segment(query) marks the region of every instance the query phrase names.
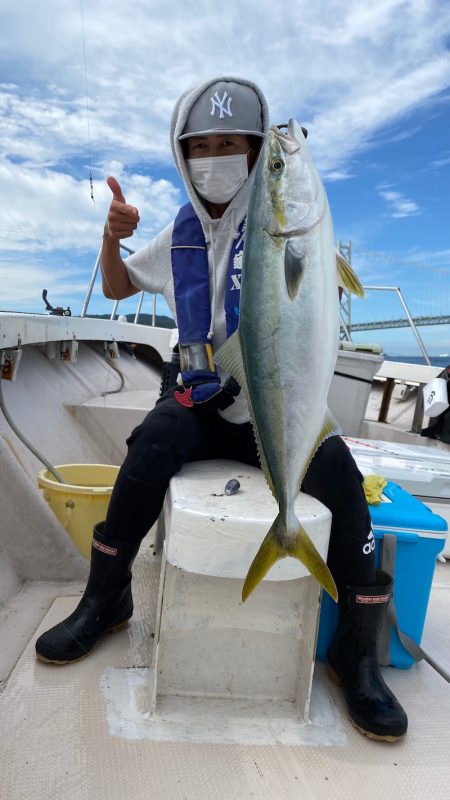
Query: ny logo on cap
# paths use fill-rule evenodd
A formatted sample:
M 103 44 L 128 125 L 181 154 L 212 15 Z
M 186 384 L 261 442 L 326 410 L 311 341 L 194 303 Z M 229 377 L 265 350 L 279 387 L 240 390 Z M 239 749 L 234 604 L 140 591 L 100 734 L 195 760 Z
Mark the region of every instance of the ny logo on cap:
M 211 116 L 214 116 L 216 108 L 219 110 L 219 119 L 223 119 L 225 114 L 232 118 L 231 106 L 232 98 L 228 95 L 227 91 L 224 91 L 222 99 L 220 99 L 217 90 L 214 95 L 210 98 L 212 103 Z M 226 107 L 224 106 L 226 101 Z

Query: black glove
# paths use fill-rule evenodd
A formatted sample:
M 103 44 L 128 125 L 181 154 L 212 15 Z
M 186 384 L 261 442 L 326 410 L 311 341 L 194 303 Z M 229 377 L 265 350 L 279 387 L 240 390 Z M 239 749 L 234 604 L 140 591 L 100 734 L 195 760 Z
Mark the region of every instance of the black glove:
M 200 413 L 217 413 L 217 411 L 226 409 L 232 404 L 240 392 L 241 388 L 238 382 L 231 376 L 226 381 L 221 390 L 214 395 L 209 400 L 199 403 L 194 403 L 194 409 Z

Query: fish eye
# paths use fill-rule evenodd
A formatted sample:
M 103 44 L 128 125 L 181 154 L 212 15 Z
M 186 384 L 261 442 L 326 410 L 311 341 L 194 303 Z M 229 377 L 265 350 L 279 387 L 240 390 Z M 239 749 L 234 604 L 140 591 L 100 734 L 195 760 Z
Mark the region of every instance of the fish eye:
M 271 170 L 276 173 L 277 173 L 281 172 L 284 166 L 284 162 L 279 158 L 274 158 L 271 163 Z

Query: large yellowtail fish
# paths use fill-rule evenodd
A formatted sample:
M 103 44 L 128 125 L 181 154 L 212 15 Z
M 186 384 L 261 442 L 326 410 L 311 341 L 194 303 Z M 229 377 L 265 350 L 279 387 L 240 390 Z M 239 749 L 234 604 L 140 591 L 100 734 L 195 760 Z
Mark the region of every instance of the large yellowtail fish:
M 247 218 L 242 274 L 239 327 L 216 354 L 215 361 L 238 380 L 247 398 L 264 476 L 279 506 L 279 512 L 251 565 L 243 587 L 242 598 L 246 599 L 276 561 L 288 555 L 299 559 L 332 597 L 337 601 L 337 591 L 332 575 L 295 513 L 294 504 L 310 462 L 321 443 L 339 430 L 327 407 L 327 396 L 336 362 L 339 337 L 338 269 L 347 284 L 352 282 L 358 290 L 357 280 L 345 262 L 337 265 L 331 217 L 323 184 L 313 163 L 301 127 L 292 119 L 285 135 L 277 126 L 270 129 L 256 167 Z

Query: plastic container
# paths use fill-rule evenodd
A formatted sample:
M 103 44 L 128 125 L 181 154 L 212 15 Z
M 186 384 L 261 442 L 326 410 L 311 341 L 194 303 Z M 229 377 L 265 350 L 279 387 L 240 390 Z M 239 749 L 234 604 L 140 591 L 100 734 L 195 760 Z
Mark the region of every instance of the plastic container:
M 328 396 L 328 404 L 330 409 L 341 427 L 343 434 L 356 436 L 360 434 L 368 402 L 374 376 L 380 368 L 384 360 L 383 356 L 376 353 L 339 350 L 334 374 Z
M 422 636 L 437 556 L 443 548 L 447 532 L 447 522 L 435 514 L 419 500 L 394 483 L 388 483 L 384 490 L 382 504 L 369 507 L 375 536 L 377 567 L 381 566 L 383 539 L 386 533 L 395 534 L 397 541 L 394 576 L 394 596 L 399 628 L 419 644 Z M 336 630 L 338 619 L 338 607 L 324 592 L 322 602 L 316 657 L 322 661 L 326 659 L 326 653 Z M 390 665 L 400 668 L 409 668 L 415 661 L 402 645 L 396 632 L 390 628 Z
M 105 519 L 113 487 L 119 470 L 119 466 L 95 464 L 66 464 L 55 467 L 67 482 L 66 484 L 59 483 L 53 475 L 47 470 L 40 471 L 38 475 L 38 486 L 43 489 L 43 495 L 58 519 L 65 528 L 82 555 L 90 559 L 93 528 L 97 523 Z
M 436 417 L 448 409 L 449 405 L 448 400 L 447 385 L 447 381 L 441 378 L 437 377 L 423 387 L 423 391 L 424 413 L 430 417 Z
M 343 437 L 360 470 L 364 475 L 377 474 L 399 485 L 408 492 L 416 496 L 436 514 L 443 517 L 450 527 L 450 449 L 447 451 L 442 448 L 376 440 Z M 443 555 L 450 558 L 450 536 L 447 540 L 443 550 Z

